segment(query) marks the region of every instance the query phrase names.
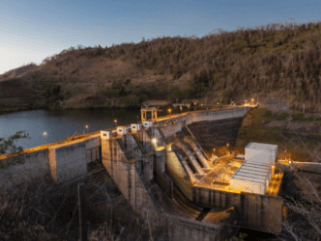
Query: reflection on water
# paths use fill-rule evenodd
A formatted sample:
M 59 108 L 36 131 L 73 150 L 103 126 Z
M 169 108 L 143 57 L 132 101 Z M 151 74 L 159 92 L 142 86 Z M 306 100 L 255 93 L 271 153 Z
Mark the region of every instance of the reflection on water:
M 116 126 L 113 119 L 117 119 L 117 125 L 123 125 L 137 122 L 140 118 L 140 110 L 95 110 L 91 111 L 87 110 L 66 110 L 57 112 L 53 111 L 39 110 L 33 110 L 31 111 L 27 111 L 4 114 L 0 114 L 0 137 L 6 137 L 12 135 L 18 131 L 26 131 L 32 139 L 23 139 L 16 142 L 16 143 L 24 148 L 29 148 L 47 143 L 50 143 L 66 139 L 67 135 L 71 136 L 76 132 L 80 133 L 87 132 L 92 132 Z

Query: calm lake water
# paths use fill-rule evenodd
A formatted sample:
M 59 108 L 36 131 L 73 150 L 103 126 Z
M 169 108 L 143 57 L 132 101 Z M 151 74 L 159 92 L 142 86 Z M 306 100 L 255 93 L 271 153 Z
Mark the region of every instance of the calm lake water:
M 117 119 L 117 125 L 123 125 L 132 123 L 136 123 L 138 118 L 140 121 L 140 109 L 135 110 L 75 110 L 55 111 L 39 110 L 25 111 L 12 113 L 0 114 L 0 137 L 8 137 L 18 131 L 25 131 L 32 138 L 19 140 L 15 143 L 26 149 L 46 143 L 50 143 L 66 139 L 67 135 L 71 136 L 76 132 L 80 133 L 87 132 L 92 132 L 108 128 L 115 127 L 114 119 Z M 47 131 L 47 136 L 42 135 Z M 88 129 L 86 129 L 86 125 L 88 125 Z

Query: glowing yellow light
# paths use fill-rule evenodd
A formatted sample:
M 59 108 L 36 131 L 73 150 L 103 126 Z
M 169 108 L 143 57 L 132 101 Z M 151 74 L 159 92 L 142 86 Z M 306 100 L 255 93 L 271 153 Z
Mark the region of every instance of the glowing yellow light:
M 87 129 L 90 127 L 87 125 L 84 127 Z
M 152 141 L 154 144 L 157 144 L 157 139 L 155 138 L 153 138 Z
M 169 108 L 168 111 L 169 115 L 171 113 L 172 109 Z
M 254 98 L 252 98 L 251 101 L 254 102 Z
M 117 119 L 116 120 L 115 118 L 114 123 L 117 123 Z
M 43 136 L 47 136 L 47 132 L 45 132 L 47 131 L 43 132 Z

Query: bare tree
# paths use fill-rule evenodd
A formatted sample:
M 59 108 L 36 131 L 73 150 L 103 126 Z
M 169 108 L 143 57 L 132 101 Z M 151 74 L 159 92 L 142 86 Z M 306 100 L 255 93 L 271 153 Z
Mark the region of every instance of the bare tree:
M 310 240 L 321 240 L 321 193 L 320 174 L 304 173 L 287 170 L 287 175 L 291 176 L 289 180 L 284 180 L 288 185 L 292 185 L 285 192 L 285 203 L 288 213 L 286 220 L 283 223 L 284 230 L 292 239 L 297 241 Z M 307 145 L 297 133 L 292 140 L 283 136 L 287 141 L 294 143 L 299 148 L 309 148 Z M 311 158 L 319 162 L 321 161 L 318 151 L 320 151 L 320 147 L 316 147 L 308 153 L 310 153 Z M 303 147 L 299 147 L 299 142 Z

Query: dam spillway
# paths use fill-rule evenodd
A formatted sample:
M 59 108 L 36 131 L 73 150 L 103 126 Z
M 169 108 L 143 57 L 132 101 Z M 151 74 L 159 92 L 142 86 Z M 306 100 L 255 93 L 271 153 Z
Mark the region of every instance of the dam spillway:
M 184 114 L 174 115 L 125 127 L 121 127 L 81 136 L 71 140 L 26 150 L 23 154 L 15 157 L 21 160 L 18 165 L 12 165 L 1 171 L 2 177 L 0 181 L 1 185 L 8 185 L 47 175 L 57 182 L 64 182 L 82 176 L 86 176 L 88 163 L 97 159 L 101 160 L 104 166 L 121 192 L 131 205 L 134 211 L 146 218 L 152 217 L 158 225 L 165 225 L 172 239 L 179 237 L 188 240 L 200 239 L 205 240 L 221 240 L 232 228 L 235 223 L 243 227 L 253 228 L 274 233 L 280 233 L 282 216 L 282 200 L 276 196 L 258 195 L 229 191 L 211 186 L 202 185 L 202 181 L 220 174 L 228 163 L 219 163 L 215 166 L 210 165 L 206 152 L 211 148 L 223 145 L 228 141 L 232 144 L 236 137 L 236 132 L 243 117 L 248 111 L 248 107 L 189 112 Z M 2 162 L 10 161 L 11 156 L 0 156 Z M 250 209 L 254 207 L 261 211 L 254 214 Z M 223 233 L 220 226 L 222 222 L 225 228 Z

